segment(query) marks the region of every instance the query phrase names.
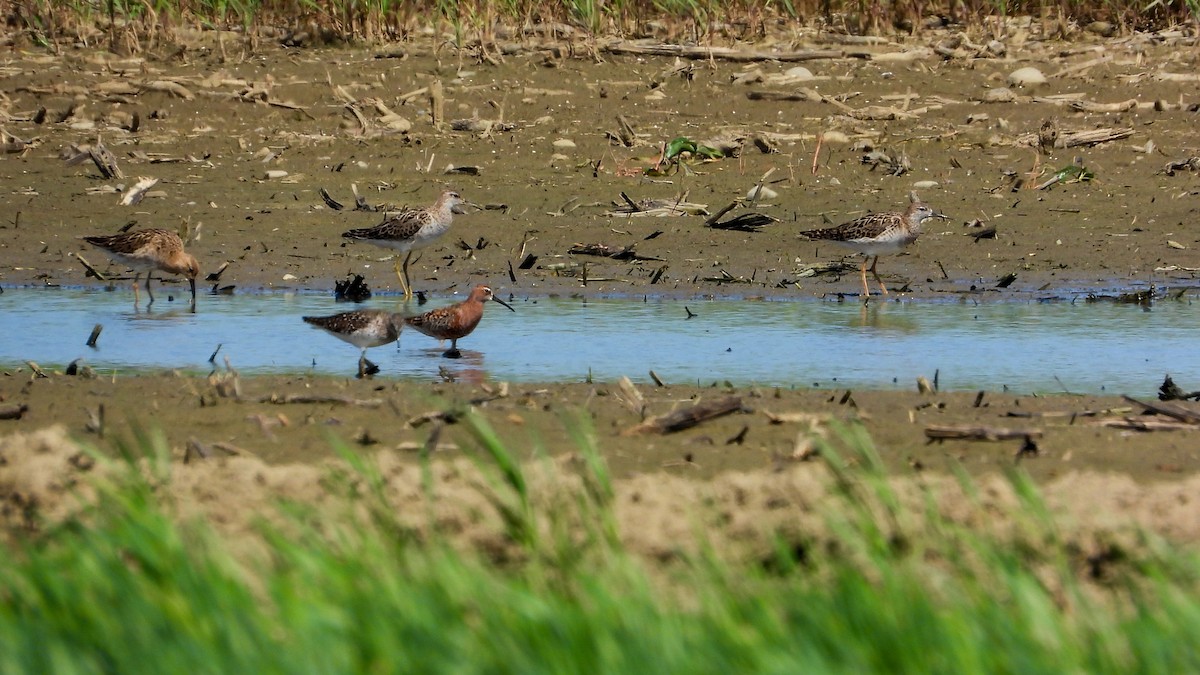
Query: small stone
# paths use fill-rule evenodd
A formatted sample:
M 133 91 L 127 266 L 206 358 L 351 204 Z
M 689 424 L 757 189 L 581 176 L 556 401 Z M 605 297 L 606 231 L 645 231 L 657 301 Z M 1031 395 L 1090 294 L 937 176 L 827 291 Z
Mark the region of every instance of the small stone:
M 785 71 L 784 74 L 789 78 L 799 80 L 810 80 L 814 78 L 813 73 L 808 69 L 802 66 L 796 66 Z
M 983 102 L 988 103 L 1008 103 L 1017 100 L 1017 95 L 1010 89 L 1002 87 L 989 90 L 985 92 L 982 98 Z
M 563 150 L 572 149 L 576 148 L 576 144 L 572 140 L 568 139 L 558 139 L 553 142 L 553 147 L 559 150 Z
M 1039 69 L 1030 66 L 1018 69 L 1009 74 L 1007 81 L 1010 86 L 1019 86 L 1026 87 L 1043 85 L 1047 83 L 1047 79 Z
M 932 180 L 921 180 L 923 181 L 918 181 L 913 184 L 913 188 L 921 190 L 936 188 L 940 186 L 939 182 Z

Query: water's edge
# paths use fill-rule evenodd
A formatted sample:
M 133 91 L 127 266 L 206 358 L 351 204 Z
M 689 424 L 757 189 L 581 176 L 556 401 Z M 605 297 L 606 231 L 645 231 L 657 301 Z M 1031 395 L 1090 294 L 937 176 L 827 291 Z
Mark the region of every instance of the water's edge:
M 893 389 L 913 388 L 917 376 L 937 377 L 944 390 L 1151 394 L 1168 371 L 1182 384 L 1200 379 L 1200 355 L 1193 347 L 1200 319 L 1190 301 L 1160 301 L 1149 307 L 1109 302 L 873 302 L 702 300 L 523 297 L 515 293 L 510 300 L 518 313 L 491 306 L 476 332 L 461 341 L 462 360 L 445 359 L 437 342 L 413 331 L 403 333 L 398 344 L 371 349 L 367 356 L 382 368 L 379 376 L 413 378 L 474 377 L 531 382 L 574 382 L 628 377 L 649 382 L 651 370 L 668 383 Z M 164 288 L 153 308 L 135 308 L 129 288 L 25 289 L 8 287 L 0 296 L 5 328 L 0 331 L 0 367 L 13 368 L 32 360 L 46 367 L 61 367 L 78 358 L 100 372 L 168 369 L 207 373 L 215 366 L 207 361 L 220 345 L 216 366 L 226 359 L 243 374 L 310 373 L 348 375 L 355 371 L 359 350 L 303 323 L 299 318 L 369 307 L 416 313 L 450 302 L 454 297 L 405 307 L 398 296 L 378 295 L 362 305 L 335 302 L 327 293 L 307 291 L 201 296 L 194 314 L 178 289 Z M 95 349 L 84 344 L 96 323 L 104 327 Z

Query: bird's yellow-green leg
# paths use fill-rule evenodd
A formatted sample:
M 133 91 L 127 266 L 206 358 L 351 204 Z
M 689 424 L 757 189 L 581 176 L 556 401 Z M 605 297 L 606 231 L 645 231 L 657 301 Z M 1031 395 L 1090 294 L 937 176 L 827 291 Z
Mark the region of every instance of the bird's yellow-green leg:
M 404 298 L 408 298 L 410 292 L 408 286 L 406 277 L 407 275 L 405 262 L 397 258 L 394 269 L 398 279 Z
M 405 300 L 412 299 L 413 293 L 408 272 L 408 267 L 413 253 L 410 250 L 405 257 L 402 266 L 402 277 L 401 282 Z
M 875 276 L 875 281 L 880 282 L 880 291 L 883 291 L 884 296 L 888 294 L 888 287 L 883 285 L 883 281 L 880 277 L 880 273 L 875 272 L 875 265 L 880 261 L 880 257 L 875 256 L 875 262 L 871 262 L 871 274 Z

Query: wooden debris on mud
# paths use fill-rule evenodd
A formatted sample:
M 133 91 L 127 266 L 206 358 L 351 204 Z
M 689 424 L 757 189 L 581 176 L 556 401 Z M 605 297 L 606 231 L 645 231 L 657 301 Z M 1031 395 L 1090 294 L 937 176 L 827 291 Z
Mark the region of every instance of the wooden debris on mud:
M 444 112 L 445 98 L 443 86 L 441 80 L 434 80 L 429 89 L 430 121 L 435 129 L 441 130 L 444 120 Z
M 90 158 L 105 179 L 121 179 L 125 177 L 117 162 L 116 158 L 104 145 L 101 139 L 97 138 L 97 144 L 90 146 L 78 146 L 71 144 L 68 150 L 61 154 L 67 166 L 74 166 Z
M 610 131 L 606 132 L 606 137 L 628 148 L 635 147 L 639 142 L 639 134 L 637 134 L 631 122 L 623 115 L 617 115 L 618 131 L 614 132 Z
M 1190 425 L 1200 425 L 1200 412 L 1195 411 L 1181 405 L 1168 402 L 1155 403 L 1142 401 L 1123 394 L 1122 398 L 1128 402 L 1143 407 L 1147 412 L 1169 417 L 1183 423 Z
M 973 43 L 967 35 L 960 32 L 947 37 L 932 47 L 934 53 L 946 60 L 965 60 L 985 58 L 1000 58 L 1006 55 L 1007 47 L 1001 42 L 997 40 L 992 40 L 982 45 Z
M 507 132 L 517 129 L 516 125 L 498 120 L 490 120 L 473 117 L 464 119 L 454 120 L 450 122 L 450 127 L 452 131 L 462 131 L 479 134 L 482 137 L 486 137 L 494 132 Z
M 27 141 L 18 137 L 4 129 L 0 128 L 0 146 L 5 154 L 23 154 L 30 150 L 39 146 L 42 142 L 40 138 L 34 138 Z
M 1043 431 L 1039 429 L 1013 429 L 998 427 L 941 425 L 928 425 L 924 432 L 928 442 L 951 440 L 992 441 L 999 441 L 1019 439 L 1034 439 L 1043 437 Z
M 636 202 L 624 192 L 620 192 L 623 203 L 614 205 L 614 209 L 609 211 L 604 215 L 611 217 L 636 217 L 647 216 L 658 217 L 696 215 L 708 215 L 707 205 L 687 202 L 685 194 L 676 199 L 658 199 L 648 198 Z
M 708 218 L 705 222 L 705 226 L 714 229 L 730 230 L 748 232 L 760 232 L 764 226 L 779 222 L 777 218 L 764 214 L 753 212 L 744 213 L 725 221 L 720 221 L 721 217 L 741 204 L 741 201 L 734 201 Z
M 802 88 L 794 92 L 781 92 L 754 90 L 747 92 L 748 100 L 816 102 L 833 105 L 844 115 L 852 119 L 862 121 L 916 120 L 922 114 L 931 110 L 940 109 L 942 105 L 934 105 L 916 109 L 904 109 L 886 106 L 867 106 L 860 108 L 855 108 L 846 104 L 836 96 L 824 95 L 811 88 Z
M 1060 131 L 1054 144 L 1055 148 L 1068 148 L 1085 146 L 1089 147 L 1127 138 L 1133 135 L 1134 131 L 1132 128 L 1101 128 L 1076 131 Z M 1013 143 L 1018 146 L 1039 147 L 1041 143 L 1037 132 L 1031 132 L 1018 136 Z
M 344 104 L 343 110 L 350 115 L 357 127 L 355 128 L 343 125 L 343 129 L 352 135 L 372 138 L 388 134 L 400 134 L 405 136 L 412 130 L 412 123 L 406 118 L 390 110 L 383 102 L 376 98 L 366 98 L 361 100 L 353 99 Z M 376 117 L 369 121 L 364 112 L 365 108 L 375 110 Z
M 830 262 L 809 263 L 801 264 L 791 275 L 798 279 L 824 275 L 835 275 L 839 277 L 846 274 L 858 272 L 858 266 L 849 262 L 841 261 L 834 261 Z M 787 285 L 791 283 L 786 281 L 781 283 Z
M 616 400 L 634 413 L 641 420 L 645 420 L 646 410 L 646 405 L 644 397 L 637 388 L 627 376 L 622 376 L 618 383 L 620 393 L 616 396 Z
M 708 420 L 744 410 L 741 396 L 726 396 L 712 401 L 705 401 L 678 409 L 670 413 L 650 418 L 635 426 L 622 431 L 623 436 L 647 433 L 667 434 L 685 430 Z
M 77 253 L 73 253 L 74 257 L 79 260 L 86 270 L 85 274 L 85 278 L 89 276 L 93 277 L 100 281 L 106 281 L 110 280 L 106 276 L 90 263 L 81 255 Z
M 359 399 L 347 396 L 304 394 L 292 394 L 282 395 L 273 393 L 256 399 L 258 403 L 267 403 L 277 405 L 306 404 L 331 404 L 371 408 L 378 408 L 383 406 L 385 401 L 379 398 L 365 399 Z
M 582 244 L 576 243 L 568 250 L 568 254 L 579 255 L 587 255 L 605 257 L 621 261 L 666 261 L 659 257 L 642 255 L 635 252 L 636 243 L 625 247 L 613 247 L 603 244 Z
M 1122 396 L 1123 399 L 1142 408 L 1145 413 L 1137 416 L 1126 415 L 1122 417 L 1097 420 L 1093 423 L 1098 426 L 1138 431 L 1167 431 L 1200 429 L 1200 413 L 1180 405 L 1167 402 L 1160 403 L 1146 402 L 1127 396 Z M 1149 415 L 1156 415 L 1168 418 L 1154 417 Z M 1164 388 L 1169 383 L 1164 382 Z M 1160 399 L 1163 394 L 1160 390 Z
M 871 150 L 863 155 L 861 163 L 870 167 L 872 172 L 877 168 L 883 167 L 888 176 L 901 176 L 911 171 L 911 161 L 906 153 L 902 151 L 891 153 L 880 150 Z
M 814 428 L 821 424 L 826 423 L 832 419 L 832 415 L 825 413 L 797 412 L 785 413 L 774 413 L 763 409 L 764 416 L 768 419 L 769 423 L 777 425 L 793 423 L 804 425 L 811 428 Z
M 237 400 L 242 399 L 242 392 L 240 384 L 240 376 L 237 370 L 233 368 L 229 356 L 224 357 L 225 371 L 220 373 L 215 365 L 215 352 L 210 360 L 214 365 L 213 371 L 208 375 L 208 382 L 219 398 L 231 398 Z M 200 404 L 205 405 L 203 396 Z
M 1173 381 L 1172 377 L 1168 374 L 1159 388 L 1159 392 L 1158 397 L 1160 401 L 1185 400 L 1192 399 L 1200 401 L 1200 391 L 1185 392 Z
M 21 404 L 9 405 L 0 407 L 0 420 L 20 420 L 28 410 L 28 404 Z
M 194 459 L 208 459 L 214 456 L 212 450 L 218 451 L 227 456 L 237 456 L 253 458 L 258 458 L 257 454 L 247 449 L 225 442 L 216 442 L 207 447 L 196 439 L 191 437 L 185 446 L 184 457 L 184 463 L 188 463 Z
M 1194 156 L 1185 159 L 1167 162 L 1162 172 L 1169 176 L 1174 176 L 1177 171 L 1185 170 L 1196 171 L 1200 171 L 1200 156 Z
M 207 153 L 203 156 L 198 157 L 190 154 L 186 154 L 181 156 L 171 155 L 164 153 L 150 153 L 140 150 L 131 150 L 127 154 L 135 160 L 149 164 L 168 164 L 183 163 L 202 164 L 209 168 L 214 168 Z
M 336 300 L 340 301 L 363 302 L 371 297 L 371 292 L 363 276 L 356 274 L 346 279 L 335 281 L 334 295 Z
M 193 92 L 181 83 L 174 80 L 160 79 L 143 81 L 138 87 L 138 93 L 149 91 L 154 92 L 166 93 L 186 101 L 194 100 L 195 96 Z
M 720 47 L 704 47 L 641 41 L 614 40 L 600 46 L 600 51 L 613 54 L 647 56 L 669 56 L 698 60 L 722 60 L 740 62 L 764 61 L 769 62 L 793 62 L 843 58 L 846 53 L 842 50 L 807 50 L 788 52 L 766 52 Z
M 159 183 L 159 178 L 143 177 L 139 177 L 138 181 L 125 192 L 120 201 L 121 206 L 130 206 L 139 204 L 146 195 L 150 189 Z

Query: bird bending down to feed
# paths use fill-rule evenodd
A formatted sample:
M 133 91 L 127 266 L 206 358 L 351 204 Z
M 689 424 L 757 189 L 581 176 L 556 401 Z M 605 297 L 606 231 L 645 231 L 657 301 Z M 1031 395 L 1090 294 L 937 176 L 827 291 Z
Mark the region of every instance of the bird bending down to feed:
M 152 228 L 107 236 L 87 236 L 82 238 L 87 242 L 100 248 L 111 258 L 134 269 L 135 275 L 133 286 L 135 294 L 135 303 L 138 302 L 138 280 L 142 271 L 146 272 L 145 286 L 152 305 L 154 298 L 150 284 L 154 270 L 186 277 L 190 284 L 193 307 L 196 300 L 196 278 L 200 271 L 197 259 L 184 250 L 184 243 L 177 233 L 163 229 Z
M 930 218 L 948 219 L 945 215 L 919 200 L 915 193 L 910 193 L 910 206 L 903 212 L 891 212 L 871 213 L 835 227 L 801 232 L 807 239 L 830 241 L 864 255 L 861 271 L 865 299 L 869 299 L 870 293 L 866 278 L 867 260 L 873 256 L 869 270 L 879 285 L 883 295 L 888 295 L 888 291 L 876 271 L 879 255 L 898 253 L 917 240 L 920 234 L 922 222 Z
M 395 341 L 399 338 L 404 322 L 402 315 L 382 310 L 355 310 L 328 316 L 319 317 L 309 316 L 302 317 L 306 323 L 322 329 L 335 337 L 361 349 L 358 378 L 378 372 L 378 368 L 364 357 L 368 348 L 385 345 Z
M 465 213 L 462 207 L 472 203 L 465 201 L 456 191 L 446 190 L 440 196 L 436 203 L 429 207 L 404 210 L 386 217 L 382 223 L 370 228 L 350 230 L 342 234 L 345 238 L 364 241 L 405 254 L 403 262 L 397 257 L 396 270 L 405 298 L 411 298 L 413 294 L 408 275 L 408 266 L 414 250 L 426 247 L 446 232 L 452 223 L 453 215 Z
M 448 358 L 459 358 L 461 354 L 457 348 L 457 340 L 470 334 L 480 322 L 484 311 L 484 304 L 488 301 L 494 301 L 515 312 L 514 308 L 493 295 L 492 289 L 485 285 L 478 285 L 471 292 L 467 299 L 458 303 L 406 318 L 405 323 L 423 334 L 442 340 L 447 339 L 452 341 L 451 348 L 442 354 Z

